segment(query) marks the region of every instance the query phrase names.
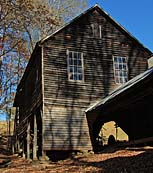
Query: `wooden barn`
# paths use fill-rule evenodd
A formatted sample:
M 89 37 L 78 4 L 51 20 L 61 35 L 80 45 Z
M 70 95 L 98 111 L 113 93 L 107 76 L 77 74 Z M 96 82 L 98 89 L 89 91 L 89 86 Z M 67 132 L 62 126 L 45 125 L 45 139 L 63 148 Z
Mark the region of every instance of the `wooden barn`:
M 44 156 L 49 151 L 56 151 L 63 150 L 67 151 L 74 150 L 93 150 L 93 145 L 91 131 L 89 122 L 86 116 L 86 111 L 91 105 L 107 96 L 114 90 L 132 78 L 145 71 L 148 67 L 147 60 L 151 56 L 151 52 L 146 48 L 134 37 L 119 24 L 115 21 L 99 6 L 95 5 L 51 35 L 40 41 L 36 45 L 23 76 L 17 89 L 14 105 L 16 107 L 15 128 L 14 134 L 16 142 L 14 147 L 18 152 L 21 148 L 29 159 L 31 151 L 33 154 L 33 160 L 40 156 Z

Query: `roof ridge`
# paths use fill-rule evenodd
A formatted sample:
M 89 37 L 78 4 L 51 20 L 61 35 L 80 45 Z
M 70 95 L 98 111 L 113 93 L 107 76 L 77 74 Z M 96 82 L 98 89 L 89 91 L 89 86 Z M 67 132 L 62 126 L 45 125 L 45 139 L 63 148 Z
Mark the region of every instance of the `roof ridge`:
M 99 8 L 100 11 L 101 9 L 102 14 L 103 12 L 105 16 L 106 14 L 106 18 L 107 17 L 117 26 L 124 32 L 132 39 L 134 40 L 151 54 L 152 54 L 152 51 L 151 51 L 145 46 L 131 33 L 123 26 L 118 22 L 110 15 L 97 3 L 95 5 L 89 8 L 75 17 L 67 23 L 51 34 L 47 36 L 39 41 L 37 42 L 41 44 L 52 36 L 60 31 L 71 24 L 72 23 L 78 19 L 82 16 L 86 14 L 92 10 L 93 9 L 97 7 Z

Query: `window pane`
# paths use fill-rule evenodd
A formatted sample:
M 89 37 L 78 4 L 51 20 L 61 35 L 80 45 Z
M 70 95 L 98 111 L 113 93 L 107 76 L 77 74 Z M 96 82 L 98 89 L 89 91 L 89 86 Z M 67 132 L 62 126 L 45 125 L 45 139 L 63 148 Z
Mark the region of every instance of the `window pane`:
M 126 58 L 123 58 L 123 63 L 126 63 Z
M 74 66 L 74 73 L 77 73 L 77 66 Z
M 72 73 L 73 73 L 73 66 L 69 67 L 69 72 Z
M 72 58 L 72 52 L 69 52 L 69 58 Z
M 81 66 L 81 59 L 78 59 L 78 65 Z
M 127 77 L 127 71 L 124 71 L 124 77 Z
M 78 73 L 82 73 L 82 68 L 78 68 Z
M 82 80 L 82 74 L 78 74 L 78 80 Z
M 119 69 L 119 64 L 116 63 L 115 65 L 115 69 Z
M 119 76 L 122 77 L 122 71 L 120 69 L 119 73 Z
M 68 58 L 68 74 L 69 72 L 68 76 L 70 80 L 81 80 L 83 79 L 82 72 L 83 68 L 82 70 L 83 66 L 82 61 L 82 57 L 80 52 L 75 52 L 71 51 L 70 53 L 69 51 Z
M 123 69 L 126 70 L 126 64 L 123 64 Z
M 117 57 L 114 57 L 114 62 L 117 62 Z
M 127 68 L 126 58 L 124 57 L 114 57 L 114 68 L 115 82 L 118 83 L 124 83 L 128 81 L 128 77 Z
M 119 57 L 119 63 L 123 63 L 123 58 L 121 57 Z
M 74 52 L 74 59 L 77 59 L 77 54 L 78 53 Z
M 74 80 L 77 80 L 77 73 L 75 73 L 74 76 Z
M 119 64 L 119 69 L 122 70 L 122 64 Z
M 81 53 L 78 53 L 78 59 L 81 60 Z
M 74 59 L 74 65 L 77 65 L 77 59 Z
M 71 58 L 69 58 L 69 65 L 73 65 L 73 59 Z

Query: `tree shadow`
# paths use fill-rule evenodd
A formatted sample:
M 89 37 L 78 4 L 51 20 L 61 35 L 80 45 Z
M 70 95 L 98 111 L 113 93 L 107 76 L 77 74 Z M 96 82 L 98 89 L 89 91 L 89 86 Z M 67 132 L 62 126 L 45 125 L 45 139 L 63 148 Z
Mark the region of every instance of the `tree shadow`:
M 96 172 L 111 173 L 136 173 L 145 172 L 149 173 L 153 172 L 153 164 L 152 160 L 153 156 L 153 149 L 143 149 L 141 153 L 136 155 L 134 155 L 134 153 L 129 154 L 125 156 L 120 156 L 112 158 L 109 158 L 103 161 L 84 161 L 84 159 L 80 158 L 74 158 L 74 162 L 72 163 L 73 165 L 77 164 L 81 165 L 79 166 L 83 165 L 86 167 L 92 167 L 97 168 L 98 171 Z M 97 154 L 97 157 L 104 157 L 102 156 L 98 156 Z
M 66 27 L 60 32 L 54 35 L 54 39 L 50 38 L 46 44 L 45 55 L 45 61 L 47 61 L 46 67 L 52 68 L 52 70 L 46 70 L 45 81 L 51 81 L 45 84 L 45 94 L 46 108 L 48 109 L 47 116 L 48 116 L 45 121 L 44 136 L 46 137 L 45 141 L 47 150 L 53 149 L 72 149 L 81 147 L 86 149 L 89 141 L 88 132 L 93 130 L 94 138 L 95 140 L 98 135 L 102 125 L 101 118 L 98 117 L 92 125 L 96 128 L 88 129 L 88 124 L 84 126 L 84 119 L 86 118 L 84 112 L 89 106 L 99 99 L 106 97 L 111 91 L 117 87 L 114 80 L 113 62 L 112 55 L 125 56 L 130 56 L 129 61 L 130 69 L 136 62 L 136 54 L 134 57 L 133 53 L 135 50 L 134 46 L 129 45 L 129 49 L 123 46 L 121 50 L 121 42 L 129 43 L 133 42 L 120 31 L 121 29 L 114 27 L 111 22 L 106 20 L 104 16 L 99 14 L 98 16 L 92 15 L 85 15 L 78 21 L 74 21 L 72 25 Z M 67 71 L 67 58 L 66 51 L 69 50 L 83 52 L 84 70 L 84 81 L 79 83 L 76 81 L 69 81 Z M 89 31 L 91 30 L 90 25 L 96 22 L 100 21 L 104 26 L 101 39 L 93 38 L 90 35 Z M 52 48 L 47 48 L 47 44 L 55 45 Z M 114 38 L 113 32 L 117 34 Z M 134 72 L 129 72 L 130 76 Z M 141 70 L 137 70 L 139 74 Z M 83 137 L 86 137 L 87 142 Z M 48 105 L 47 101 L 50 102 Z M 137 66 L 139 67 L 141 63 Z

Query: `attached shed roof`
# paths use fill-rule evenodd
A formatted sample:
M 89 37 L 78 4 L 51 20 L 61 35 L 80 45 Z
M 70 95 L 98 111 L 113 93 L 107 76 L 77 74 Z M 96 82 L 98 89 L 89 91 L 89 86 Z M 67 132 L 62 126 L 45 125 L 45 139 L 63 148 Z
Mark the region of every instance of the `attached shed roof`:
M 85 112 L 89 112 L 98 108 L 99 107 L 100 107 L 116 97 L 122 93 L 126 91 L 130 88 L 137 84 L 141 81 L 145 80 L 148 76 L 153 75 L 153 67 L 151 68 L 137 76 L 127 82 L 120 87 L 115 90 L 106 97 L 103 99 L 97 102 L 91 106 L 87 109 L 86 108 Z

